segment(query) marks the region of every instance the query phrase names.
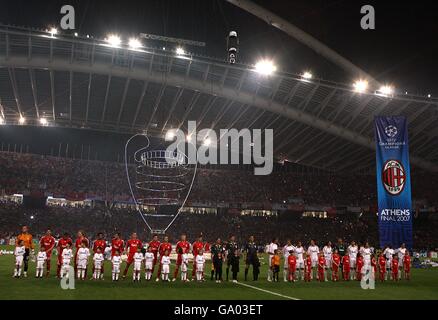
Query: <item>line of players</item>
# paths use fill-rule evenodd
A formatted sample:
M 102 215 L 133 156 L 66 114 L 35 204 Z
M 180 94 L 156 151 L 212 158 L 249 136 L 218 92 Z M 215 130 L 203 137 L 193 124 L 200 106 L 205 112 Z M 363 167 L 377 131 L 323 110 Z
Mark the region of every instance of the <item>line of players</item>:
M 347 248 L 342 242 L 333 247 L 330 241 L 321 250 L 312 239 L 306 251 L 299 241 L 296 246 L 289 241 L 280 251 L 278 239 L 274 239 L 268 247 L 269 260 L 268 281 L 278 281 L 280 268 L 281 254 L 284 258 L 283 275 L 285 281 L 310 280 L 328 281 L 329 277 L 334 281 L 338 281 L 340 271 L 344 280 L 359 280 L 367 270 L 378 273 L 381 281 L 388 280 L 391 274 L 393 280 L 400 280 L 403 272 L 405 279 L 410 279 L 410 268 L 411 264 L 409 252 L 403 243 L 397 251 L 387 246 L 377 259 L 372 248 L 366 243 L 360 247 L 353 241 Z M 156 234 L 148 244 L 144 253 L 143 245 L 134 232 L 126 242 L 116 233 L 111 241 L 111 246 L 107 247 L 103 234 L 99 233 L 92 246 L 93 258 L 92 279 L 103 279 L 105 255 L 109 255 L 112 263 L 112 281 L 118 281 L 121 271 L 122 257 L 126 254 L 126 265 L 121 277 L 125 278 L 132 263 L 133 265 L 133 281 L 139 281 L 143 264 L 145 271 L 145 280 L 151 280 L 155 268 L 158 264 L 157 280 L 169 281 L 171 244 L 166 235 L 161 243 Z M 192 250 L 193 257 L 192 280 L 204 281 L 205 251 L 212 251 L 212 270 L 211 279 L 215 278 L 216 282 L 222 282 L 222 263 L 226 261 L 226 273 L 227 281 L 231 268 L 233 281 L 237 281 L 237 274 L 239 270 L 239 259 L 242 251 L 246 254 L 245 267 L 245 281 L 252 264 L 254 281 L 258 279 L 260 263 L 258 256 L 258 248 L 252 236 L 243 248 L 239 247 L 233 235 L 224 246 L 219 238 L 212 246 L 202 240 L 202 234 L 191 246 L 183 233 L 176 245 L 177 260 L 173 278 L 174 282 L 181 270 L 181 281 L 188 281 L 187 273 L 189 268 L 188 254 Z M 40 250 L 37 255 L 36 277 L 42 278 L 46 265 L 46 275 L 50 275 L 52 251 L 57 249 L 57 277 L 66 276 L 73 261 L 75 276 L 79 279 L 86 280 L 88 262 L 90 255 L 90 243 L 82 231 L 78 232 L 73 251 L 73 241 L 67 233 L 57 242 L 48 229 L 46 233 L 40 240 Z M 14 270 L 14 277 L 20 277 L 26 248 L 20 239 L 15 250 L 16 262 Z
M 329 277 L 333 281 L 339 281 L 339 273 L 341 272 L 343 280 L 359 280 L 368 272 L 372 273 L 376 276 L 379 275 L 379 281 L 383 281 L 391 279 L 395 281 L 401 280 L 402 276 L 407 280 L 410 280 L 411 259 L 410 254 L 404 243 L 396 250 L 388 246 L 377 256 L 374 251 L 374 248 L 370 247 L 368 241 L 362 246 L 358 246 L 353 240 L 347 248 L 339 238 L 338 243 L 334 248 L 330 240 L 321 250 L 312 239 L 306 251 L 299 241 L 296 246 L 292 244 L 290 240 L 287 243 L 281 250 L 284 257 L 284 263 L 283 274 L 285 282 L 290 281 L 294 282 L 300 279 L 304 281 L 310 281 L 313 279 L 321 281 L 328 281 Z M 274 239 L 270 244 L 268 248 L 269 258 L 268 281 L 278 281 L 280 268 L 280 250 L 278 244 L 278 239 Z

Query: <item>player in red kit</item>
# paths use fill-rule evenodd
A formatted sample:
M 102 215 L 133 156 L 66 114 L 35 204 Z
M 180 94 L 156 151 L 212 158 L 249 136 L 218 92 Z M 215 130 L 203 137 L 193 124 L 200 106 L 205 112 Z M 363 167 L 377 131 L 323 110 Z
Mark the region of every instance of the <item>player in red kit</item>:
M 85 241 L 85 247 L 88 248 L 89 246 L 89 240 L 85 237 L 85 233 L 81 230 L 79 231 L 78 231 L 76 240 L 75 241 L 75 245 L 76 251 L 75 249 L 74 265 L 75 275 L 77 275 L 77 261 L 78 251 L 81 247 L 83 241 Z
M 385 278 L 386 270 L 386 265 L 387 263 L 384 255 L 382 254 L 381 253 L 378 260 L 379 272 L 379 278 L 381 282 L 384 282 Z
M 398 273 L 399 263 L 397 255 L 394 255 L 392 260 L 391 265 L 392 277 L 394 281 L 398 281 Z
M 364 266 L 364 260 L 361 254 L 358 254 L 356 264 L 356 280 L 360 281 L 362 278 L 362 269 Z
M 73 244 L 72 240 L 69 235 L 68 233 L 64 233 L 63 237 L 60 239 L 59 239 L 57 248 L 58 250 L 58 254 L 57 271 L 57 275 L 59 279 L 60 277 L 60 273 L 62 265 L 62 254 L 63 250 L 67 248 L 69 246 L 70 248 Z
M 319 257 L 318 258 L 318 280 L 321 282 L 325 281 L 325 272 L 326 260 L 323 253 L 320 253 Z
M 125 240 L 121 239 L 119 232 L 114 235 L 114 237 L 111 242 L 111 257 L 114 257 L 116 254 L 117 251 L 119 253 L 124 251 L 124 241 Z
M 372 270 L 374 273 L 374 278 L 377 274 L 377 263 L 376 259 L 374 255 L 372 255 L 371 258 L 371 264 Z
M 303 254 L 306 255 L 306 256 L 304 264 L 305 270 L 305 275 L 304 279 L 306 282 L 310 282 L 311 278 L 312 268 L 312 260 L 310 255 L 305 253 Z
M 160 242 L 157 235 L 154 235 L 152 239 L 153 240 L 149 242 L 148 248 L 152 248 L 151 249 L 152 254 L 153 252 L 154 258 L 152 269 L 152 274 L 154 273 L 154 269 L 156 264 L 158 260 L 158 253 L 160 245 Z
M 138 248 L 142 246 L 141 242 L 138 238 L 136 232 L 132 233 L 131 238 L 127 241 L 126 248 L 128 255 L 127 263 L 125 269 L 123 273 L 123 279 L 125 279 L 130 266 L 133 262 L 134 260 L 134 256 L 138 249 Z
M 343 280 L 348 281 L 350 280 L 350 258 L 348 253 L 342 257 L 342 266 Z
M 51 231 L 52 230 L 48 229 L 45 234 L 40 240 L 40 248 L 42 248 L 46 253 L 47 258 L 46 263 L 46 276 L 48 277 L 50 273 L 51 265 L 51 258 L 52 252 L 55 246 L 56 241 L 54 237 L 52 236 Z
M 333 254 L 332 257 L 332 281 L 339 281 L 339 268 L 341 260 L 341 258 L 339 254 L 338 255 L 338 250 L 335 249 Z
M 408 250 L 406 250 L 406 252 L 403 258 L 404 276 L 406 280 L 410 280 L 410 274 L 411 262 L 411 258 Z
M 176 281 L 177 275 L 178 277 L 178 272 L 182 263 L 182 257 L 183 253 L 188 252 L 189 252 L 190 248 L 190 244 L 186 239 L 186 235 L 182 234 L 179 241 L 177 242 L 176 247 L 177 258 L 176 265 L 173 278 L 172 281 Z
M 290 251 L 287 259 L 288 267 L 288 277 L 289 281 L 295 282 L 295 275 L 296 269 L 297 259 L 293 251 Z
M 97 235 L 98 238 L 93 242 L 93 252 L 96 253 L 99 248 L 100 250 L 100 252 L 103 253 L 105 252 L 106 244 L 106 240 L 105 242 L 104 236 L 102 232 L 99 232 Z M 101 274 L 101 279 L 103 279 L 104 271 L 104 263 L 102 263 L 101 265 L 100 276 Z M 94 264 L 93 267 L 93 275 L 95 270 L 94 269 Z
M 201 234 L 195 242 L 194 242 L 192 246 L 193 260 L 192 280 L 193 281 L 195 280 L 196 266 L 196 256 L 200 253 L 198 252 L 204 248 L 203 238 Z
M 158 252 L 159 252 L 160 261 L 163 256 L 165 256 L 165 253 L 168 252 L 170 253 L 172 249 L 172 246 L 170 242 L 169 243 L 169 238 L 168 236 L 164 236 L 163 242 L 160 244 Z M 160 262 L 159 265 L 156 281 L 158 281 L 160 280 L 161 272 L 162 267 L 161 269 L 162 264 Z

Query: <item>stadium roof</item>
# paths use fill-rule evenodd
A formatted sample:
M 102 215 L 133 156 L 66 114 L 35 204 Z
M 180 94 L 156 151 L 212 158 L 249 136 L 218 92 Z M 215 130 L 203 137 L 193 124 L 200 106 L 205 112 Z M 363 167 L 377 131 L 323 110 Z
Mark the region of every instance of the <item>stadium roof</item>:
M 251 65 L 230 65 L 225 62 L 192 54 L 177 55 L 175 50 L 144 48 L 132 50 L 123 45 L 115 48 L 100 40 L 70 35 L 51 35 L 42 31 L 0 27 L 0 113 L 7 124 L 18 125 L 20 117 L 25 118 L 26 125 L 41 125 L 41 118 L 48 120 L 46 125 L 127 133 L 147 131 L 161 136 L 170 128 L 185 127 L 187 120 L 197 120 L 199 129 L 206 128 L 220 129 L 231 128 L 274 128 L 274 154 L 279 158 L 306 165 L 335 170 L 354 170 L 375 167 L 373 117 L 377 115 L 406 115 L 409 121 L 411 160 L 412 164 L 427 170 L 438 171 L 438 140 L 437 99 L 401 94 L 390 96 L 376 95 L 373 90 L 368 93 L 356 93 L 350 84 L 341 84 L 315 79 L 304 79 L 299 75 L 282 72 L 266 77 L 255 72 Z

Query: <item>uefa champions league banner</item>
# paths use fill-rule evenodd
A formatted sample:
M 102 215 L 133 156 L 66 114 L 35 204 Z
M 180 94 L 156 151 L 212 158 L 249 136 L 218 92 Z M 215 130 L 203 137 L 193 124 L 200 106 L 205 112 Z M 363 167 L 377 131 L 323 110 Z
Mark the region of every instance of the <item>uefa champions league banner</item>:
M 378 202 L 378 216 L 380 244 L 383 247 L 390 244 L 393 248 L 398 248 L 401 243 L 406 243 L 407 248 L 412 248 L 412 210 L 409 155 L 407 122 L 405 117 L 401 116 L 391 116 L 389 117 L 375 117 L 376 155 L 376 159 Z

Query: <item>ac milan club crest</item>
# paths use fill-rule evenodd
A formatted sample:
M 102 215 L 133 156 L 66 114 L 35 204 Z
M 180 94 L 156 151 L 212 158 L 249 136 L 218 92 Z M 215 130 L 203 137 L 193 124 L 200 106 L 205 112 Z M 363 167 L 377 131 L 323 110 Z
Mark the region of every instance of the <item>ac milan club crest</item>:
M 382 175 L 382 181 L 385 188 L 387 192 L 394 196 L 398 195 L 402 192 L 406 182 L 406 178 L 405 171 L 403 165 L 399 161 L 395 160 L 388 160 L 385 164 L 383 168 Z

